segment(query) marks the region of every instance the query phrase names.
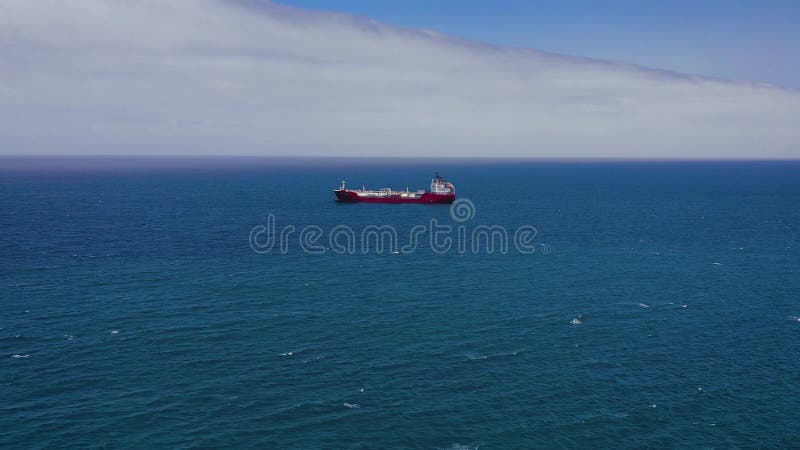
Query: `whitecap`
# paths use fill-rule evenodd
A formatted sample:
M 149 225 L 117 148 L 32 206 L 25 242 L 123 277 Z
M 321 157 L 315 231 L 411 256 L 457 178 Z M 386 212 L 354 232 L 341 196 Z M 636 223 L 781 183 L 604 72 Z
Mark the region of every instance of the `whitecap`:
M 454 443 L 449 447 L 439 450 L 476 450 L 480 448 L 480 444 L 471 446 L 463 445 L 458 443 Z
M 65 338 L 68 340 L 73 340 L 74 338 L 74 336 L 73 335 L 65 334 L 64 337 Z
M 684 304 L 680 306 L 682 307 L 680 308 L 686 308 L 689 306 L 685 304 Z
M 723 264 L 718 262 L 713 262 L 712 264 L 717 266 L 721 266 Z
M 111 329 L 110 334 L 119 334 L 120 331 L 118 330 L 112 330 Z
M 28 358 L 31 356 L 28 354 L 14 354 L 10 357 L 17 359 L 24 358 Z
M 358 404 L 353 404 L 345 402 L 344 401 L 343 406 L 344 406 L 351 409 L 356 408 L 360 408 L 360 405 Z
M 573 325 L 577 325 L 582 324 L 582 321 L 577 318 L 573 318 L 570 323 Z
M 639 306 L 643 308 L 648 308 L 651 306 L 643 303 L 639 303 Z
M 289 352 L 281 353 L 280 356 L 293 356 L 294 354 L 294 352 L 290 352 L 292 351 Z

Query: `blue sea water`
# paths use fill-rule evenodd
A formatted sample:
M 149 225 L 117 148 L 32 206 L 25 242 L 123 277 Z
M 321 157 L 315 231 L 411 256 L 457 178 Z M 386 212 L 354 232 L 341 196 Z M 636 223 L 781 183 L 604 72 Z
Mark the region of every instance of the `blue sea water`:
M 0 448 L 154 447 L 327 448 L 796 447 L 800 442 L 800 164 L 796 162 L 302 161 L 277 160 L 125 161 L 26 163 L 5 159 L 0 176 Z M 323 253 L 305 253 L 298 236 L 305 226 L 316 226 L 327 235 L 339 224 L 358 231 L 370 225 L 392 225 L 404 245 L 414 225 L 429 225 L 432 218 L 444 226 L 500 225 L 511 232 L 526 224 L 536 228 L 533 253 L 479 249 L 435 251 L 425 238 L 414 251 L 336 253 L 322 237 Z M 474 218 L 456 223 L 447 206 L 335 204 L 331 190 L 344 178 L 354 185 L 423 188 L 437 169 L 474 205 Z M 250 235 L 272 213 L 278 233 L 295 226 L 286 247 L 259 253 L 250 248 Z

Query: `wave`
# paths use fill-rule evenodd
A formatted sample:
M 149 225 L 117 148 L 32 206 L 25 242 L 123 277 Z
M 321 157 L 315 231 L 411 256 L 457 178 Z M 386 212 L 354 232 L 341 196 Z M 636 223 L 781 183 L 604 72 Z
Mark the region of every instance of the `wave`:
M 470 352 L 463 354 L 470 360 L 483 360 L 487 359 L 508 356 L 514 356 L 518 355 L 525 350 L 517 350 L 515 351 L 492 354 L 486 354 L 480 355 Z
M 454 443 L 448 447 L 442 448 L 439 449 L 442 450 L 477 450 L 480 448 L 481 444 L 469 445 L 470 446 L 457 443 Z

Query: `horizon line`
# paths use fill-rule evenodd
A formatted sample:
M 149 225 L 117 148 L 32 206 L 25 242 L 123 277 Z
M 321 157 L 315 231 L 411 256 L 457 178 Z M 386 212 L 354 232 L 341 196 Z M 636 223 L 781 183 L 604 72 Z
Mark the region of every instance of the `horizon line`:
M 321 160 L 458 160 L 515 161 L 566 161 L 589 162 L 593 161 L 602 162 L 630 161 L 635 162 L 677 162 L 684 161 L 688 162 L 703 161 L 800 161 L 800 157 L 735 157 L 688 157 L 684 156 L 668 157 L 644 157 L 610 156 L 587 157 L 581 156 L 566 156 L 562 157 L 550 156 L 445 156 L 430 155 L 408 156 L 378 155 L 371 156 L 331 155 L 312 154 L 306 155 L 278 155 L 216 154 L 31 154 L 14 153 L 10 154 L 0 154 L 0 159 L 111 159 L 233 159 L 308 160 L 312 159 Z
M 800 158 L 740 157 L 711 158 L 707 157 L 690 158 L 684 157 L 549 157 L 473 156 L 437 156 L 433 155 L 419 156 L 352 156 L 308 155 L 287 156 L 283 155 L 204 155 L 181 154 L 158 155 L 154 154 L 136 155 L 101 154 L 95 155 L 69 154 L 41 154 L 35 155 L 9 154 L 0 156 L 0 173 L 12 173 L 39 171 L 48 173 L 108 169 L 114 170 L 169 169 L 208 169 L 212 163 L 221 169 L 231 169 L 247 167 L 257 169 L 269 166 L 297 167 L 301 166 L 316 167 L 331 165 L 336 166 L 348 164 L 375 165 L 402 164 L 410 165 L 431 164 L 497 164 L 518 163 L 541 164 L 614 164 L 637 163 L 641 164 L 718 163 L 762 164 L 767 163 L 800 163 Z

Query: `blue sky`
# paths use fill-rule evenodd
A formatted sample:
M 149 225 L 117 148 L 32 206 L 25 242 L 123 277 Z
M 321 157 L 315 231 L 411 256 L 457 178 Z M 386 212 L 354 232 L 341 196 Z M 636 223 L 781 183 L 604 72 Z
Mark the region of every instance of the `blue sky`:
M 284 4 L 304 8 L 352 13 L 403 26 L 426 28 L 498 45 L 527 47 L 567 54 L 628 62 L 648 67 L 731 79 L 767 82 L 786 87 L 800 88 L 800 0 L 674 0 L 668 1 L 600 0 L 543 1 L 527 0 L 433 0 L 377 1 L 349 0 L 277 0 Z

